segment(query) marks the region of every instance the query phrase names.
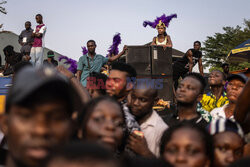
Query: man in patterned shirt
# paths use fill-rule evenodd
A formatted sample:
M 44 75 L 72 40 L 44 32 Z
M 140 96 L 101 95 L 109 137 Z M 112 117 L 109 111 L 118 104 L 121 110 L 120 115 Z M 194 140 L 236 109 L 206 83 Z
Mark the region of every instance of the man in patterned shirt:
M 205 110 L 209 112 L 213 110 L 215 108 L 221 107 L 226 104 L 228 103 L 228 99 L 226 95 L 226 92 L 224 92 L 224 86 L 226 79 L 224 73 L 218 70 L 215 70 L 211 72 L 208 79 L 208 82 L 210 86 L 210 92 L 206 93 L 208 94 L 203 94 L 203 98 L 202 99 L 198 105 L 198 108 L 202 107 Z

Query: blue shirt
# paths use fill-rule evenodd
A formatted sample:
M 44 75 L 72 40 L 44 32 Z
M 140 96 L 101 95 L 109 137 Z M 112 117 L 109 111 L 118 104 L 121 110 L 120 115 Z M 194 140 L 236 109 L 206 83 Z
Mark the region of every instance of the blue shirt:
M 78 62 L 77 69 L 78 70 L 82 71 L 80 82 L 82 83 L 82 85 L 86 87 L 87 83 L 87 79 L 90 73 L 93 72 L 100 72 L 102 66 L 108 62 L 108 58 L 105 57 L 101 55 L 97 54 L 93 57 L 93 60 L 88 54 L 80 57 Z M 87 58 L 88 56 L 89 60 L 90 70 L 89 68 Z

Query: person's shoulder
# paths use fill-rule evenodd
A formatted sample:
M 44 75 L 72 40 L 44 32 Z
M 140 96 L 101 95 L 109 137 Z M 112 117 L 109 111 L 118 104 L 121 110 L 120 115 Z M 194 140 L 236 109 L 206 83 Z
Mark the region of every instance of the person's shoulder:
M 214 108 L 210 113 L 212 116 L 216 114 L 224 111 L 224 106 L 222 107 Z

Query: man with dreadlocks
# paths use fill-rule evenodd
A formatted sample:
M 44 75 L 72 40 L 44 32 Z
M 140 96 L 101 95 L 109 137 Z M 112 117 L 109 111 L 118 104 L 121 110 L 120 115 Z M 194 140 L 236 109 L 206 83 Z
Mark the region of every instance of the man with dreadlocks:
M 177 18 L 177 15 L 175 14 L 169 15 L 171 16 L 166 16 L 164 13 L 161 17 L 157 17 L 154 21 L 155 22 L 145 21 L 143 22 L 143 26 L 146 27 L 148 25 L 152 27 L 152 28 L 156 28 L 158 30 L 158 34 L 157 37 L 154 37 L 152 42 L 151 45 L 154 45 L 163 46 L 164 50 L 167 47 L 172 47 L 172 43 L 171 39 L 169 35 L 167 35 L 166 31 L 166 27 L 168 27 L 170 22 L 172 18 Z

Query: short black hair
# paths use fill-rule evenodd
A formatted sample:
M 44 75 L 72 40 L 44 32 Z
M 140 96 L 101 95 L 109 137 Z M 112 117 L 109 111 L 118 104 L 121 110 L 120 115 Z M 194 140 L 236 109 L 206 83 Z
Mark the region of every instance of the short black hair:
M 26 21 L 25 24 L 27 23 L 31 25 L 31 22 L 30 21 Z
M 199 41 L 195 41 L 194 44 L 197 43 L 201 46 L 201 42 Z
M 89 77 L 91 77 L 95 79 L 94 82 L 95 85 L 98 85 L 98 83 L 101 79 L 103 82 L 105 87 L 107 78 L 108 77 L 104 74 L 95 72 L 91 72 L 93 73 L 90 73 Z M 99 88 L 95 89 L 102 95 L 106 95 L 106 89 Z
M 44 17 L 40 14 L 37 14 L 36 17 L 39 16 L 43 18 Z
M 110 66 L 112 66 L 111 70 L 118 70 L 124 72 L 126 72 L 128 77 L 134 77 L 134 79 L 137 75 L 136 70 L 130 65 L 125 63 L 119 62 L 115 62 Z
M 86 127 L 90 116 L 94 110 L 96 106 L 100 103 L 104 101 L 108 101 L 117 104 L 120 108 L 124 121 L 124 134 L 122 144 L 123 145 L 119 146 L 118 151 L 121 152 L 124 150 L 126 142 L 128 135 L 128 133 L 126 125 L 126 120 L 125 115 L 123 111 L 122 106 L 117 101 L 117 100 L 112 97 L 108 96 L 101 96 L 94 99 L 93 99 L 86 104 L 84 109 L 80 112 L 78 114 L 77 120 L 78 128 L 80 128 L 83 133 L 83 138 L 85 138 Z
M 7 51 L 9 55 L 10 54 L 14 52 L 14 47 L 11 45 L 6 46 L 3 50 L 3 51 L 6 57 L 6 53 Z
M 88 39 L 87 44 L 91 42 L 93 42 L 96 47 L 96 42 L 93 40 L 89 40 Z
M 201 74 L 193 72 L 191 73 L 187 73 L 189 74 L 185 75 L 183 79 L 187 77 L 191 77 L 199 81 L 201 84 L 200 94 L 203 94 L 204 91 L 206 86 L 206 82 L 204 78 Z
M 65 145 L 62 145 L 53 149 L 50 154 L 45 161 L 44 167 L 48 167 L 54 160 L 61 160 L 66 162 L 75 163 L 80 163 L 99 162 L 114 162 L 118 166 L 118 161 L 114 158 L 113 153 L 96 143 L 88 142 L 72 142 Z
M 213 164 L 214 156 L 214 147 L 213 140 L 212 136 L 208 133 L 206 129 L 199 126 L 199 125 L 192 123 L 189 121 L 183 121 L 178 124 L 173 126 L 171 126 L 163 133 L 160 144 L 160 154 L 162 158 L 163 156 L 165 148 L 165 147 L 171 139 L 174 132 L 180 129 L 186 129 L 184 128 L 191 129 L 198 132 L 201 138 L 204 143 L 206 154 L 209 160 L 211 161 L 210 166 L 214 165 Z

